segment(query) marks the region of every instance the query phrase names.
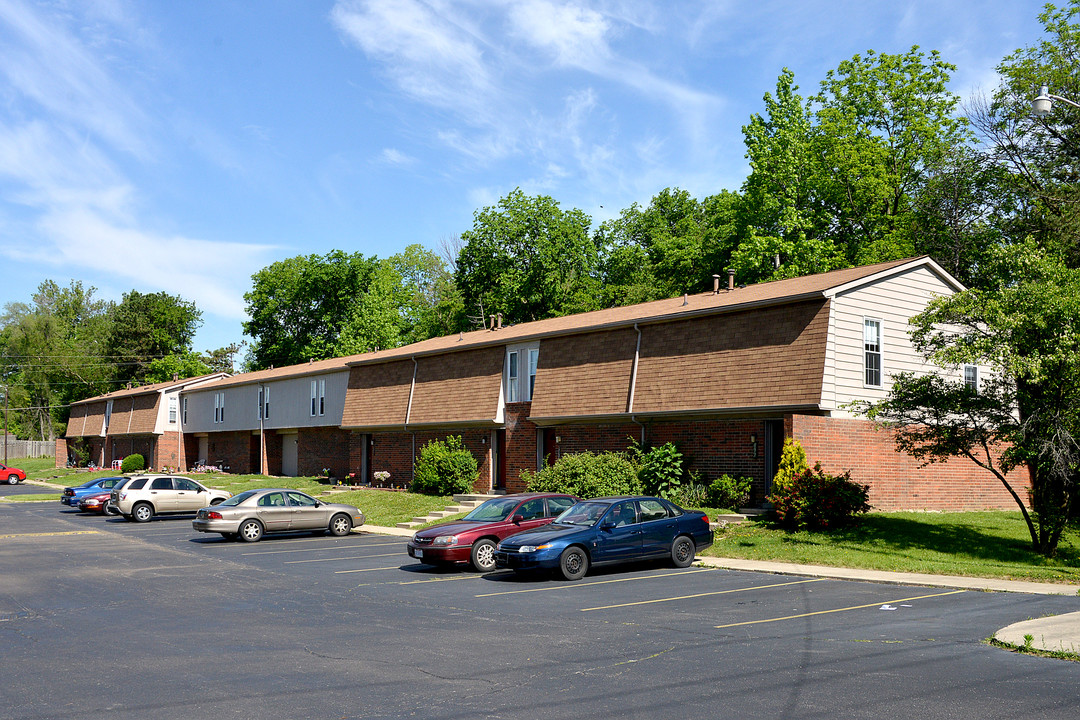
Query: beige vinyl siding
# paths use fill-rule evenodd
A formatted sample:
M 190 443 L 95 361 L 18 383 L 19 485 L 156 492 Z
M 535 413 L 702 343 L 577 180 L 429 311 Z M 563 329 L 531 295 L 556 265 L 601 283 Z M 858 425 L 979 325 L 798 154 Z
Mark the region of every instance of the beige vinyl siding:
M 832 303 L 829 324 L 830 329 L 823 386 L 822 404 L 837 416 L 852 417 L 852 412 L 843 409 L 844 405 L 856 400 L 878 401 L 885 397 L 892 385 L 891 376 L 905 371 L 927 372 L 935 369 L 925 364 L 910 342 L 908 320 L 925 309 L 928 302 L 936 296 L 952 294 L 952 288 L 927 267 L 920 267 L 898 275 L 836 295 Z M 882 362 L 882 388 L 869 387 L 864 384 L 864 322 L 867 318 L 881 320 Z
M 261 424 L 266 429 L 288 429 L 306 427 L 337 427 L 341 425 L 349 371 L 342 370 L 334 373 L 315 374 L 256 383 L 187 391 L 181 396 L 188 399 L 188 414 L 184 429 L 186 433 L 201 432 L 254 431 L 260 429 L 259 408 L 259 389 L 264 386 L 270 388 L 270 417 Z M 325 382 L 325 410 L 323 415 L 310 416 L 310 384 L 312 380 Z M 225 393 L 225 423 L 214 423 L 215 394 Z

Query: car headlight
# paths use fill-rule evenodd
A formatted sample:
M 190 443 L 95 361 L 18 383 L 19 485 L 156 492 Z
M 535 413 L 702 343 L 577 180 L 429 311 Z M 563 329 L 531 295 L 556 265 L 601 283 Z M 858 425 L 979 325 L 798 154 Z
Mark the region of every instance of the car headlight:
M 437 536 L 434 540 L 432 544 L 437 546 L 442 545 L 442 546 L 453 545 L 457 543 L 457 535 L 450 535 L 448 536 Z
M 542 545 L 534 546 L 528 545 L 520 546 L 518 550 L 519 553 L 530 553 L 545 549 L 551 548 L 551 544 L 544 544 Z
M 417 533 L 412 536 L 411 540 L 413 543 L 417 543 L 418 539 L 418 533 Z

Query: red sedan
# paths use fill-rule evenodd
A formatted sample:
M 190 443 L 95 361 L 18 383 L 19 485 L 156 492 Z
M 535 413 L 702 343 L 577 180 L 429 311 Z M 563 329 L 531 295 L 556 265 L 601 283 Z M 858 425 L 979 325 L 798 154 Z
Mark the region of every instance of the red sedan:
M 440 524 L 417 532 L 408 543 L 408 555 L 430 565 L 470 564 L 476 571 L 487 572 L 495 569 L 495 546 L 502 539 L 525 530 L 548 524 L 560 513 L 578 502 L 578 498 L 569 495 L 548 493 L 526 493 L 495 498 L 487 501 L 475 508 L 461 519 Z
M 77 503 L 78 509 L 82 512 L 110 514 L 118 514 L 115 512 L 108 512 L 106 508 L 110 499 L 111 490 L 107 490 L 99 493 L 93 493 L 82 496 Z
M 8 484 L 13 485 L 26 479 L 26 474 L 22 470 L 0 464 L 0 481 L 6 481 Z

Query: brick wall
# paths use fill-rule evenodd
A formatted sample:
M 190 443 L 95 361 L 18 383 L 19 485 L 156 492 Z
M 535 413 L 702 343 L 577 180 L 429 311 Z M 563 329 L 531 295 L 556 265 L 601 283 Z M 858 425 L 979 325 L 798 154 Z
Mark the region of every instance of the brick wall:
M 56 468 L 62 468 L 66 467 L 68 451 L 68 442 L 66 438 L 57 438 L 55 441 L 54 464 Z
M 505 437 L 505 483 L 507 492 L 513 493 L 526 491 L 525 483 L 519 475 L 524 468 L 533 471 L 537 470 L 538 429 L 536 425 L 527 419 L 530 413 L 531 402 L 506 403 L 504 415 Z
M 442 440 L 451 435 L 461 437 L 464 445 L 476 458 L 480 475 L 474 486 L 474 492 L 489 493 L 491 486 L 491 464 L 490 447 L 491 429 L 456 429 L 437 431 L 429 430 L 412 432 L 381 432 L 371 433 L 373 445 L 370 472 L 386 471 L 390 473 L 390 482 L 411 484 L 413 477 L 413 442 L 415 437 L 415 452 L 417 457 L 425 444 L 433 440 Z M 363 448 L 362 443 L 363 432 L 352 431 L 348 440 L 348 472 L 361 473 Z
M 267 474 L 274 476 L 282 476 L 282 452 L 283 440 L 281 435 L 274 431 L 264 431 L 265 441 L 265 445 L 263 451 L 267 469 Z
M 342 478 L 350 471 L 349 432 L 334 428 L 303 428 L 298 431 L 297 462 L 298 475 L 319 475 L 324 468 L 329 468 L 332 477 Z
M 876 510 L 921 510 L 960 511 L 990 509 L 1016 509 L 1016 504 L 998 479 L 966 458 L 957 458 L 923 467 L 911 456 L 896 452 L 891 432 L 876 429 L 873 424 L 865 420 L 794 415 L 789 417 L 792 436 L 802 444 L 810 464 L 820 461 L 825 471 L 835 473 L 850 470 L 852 479 L 870 486 L 870 503 Z M 1026 471 L 1019 469 L 1009 474 L 1010 483 L 1025 500 L 1028 486 Z
M 765 451 L 765 422 L 761 420 L 692 420 L 686 421 L 649 423 L 646 430 L 648 443 L 654 447 L 672 441 L 683 455 L 683 466 L 685 470 L 697 473 L 705 484 L 725 474 L 735 477 L 749 477 L 753 479 L 752 496 L 756 502 L 764 498 L 766 482 Z M 756 444 L 751 442 L 752 435 L 756 440 Z
M 216 433 L 209 436 L 206 462 L 212 465 L 228 467 L 230 473 L 243 474 L 258 472 L 258 468 L 250 469 L 250 444 L 252 436 L 249 431 L 238 431 Z

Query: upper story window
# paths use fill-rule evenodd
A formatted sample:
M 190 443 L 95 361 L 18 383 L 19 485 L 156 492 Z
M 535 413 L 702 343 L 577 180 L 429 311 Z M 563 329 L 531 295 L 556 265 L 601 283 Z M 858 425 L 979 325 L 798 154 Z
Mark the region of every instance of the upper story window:
M 977 365 L 964 365 L 964 381 L 966 386 L 978 394 L 979 391 L 979 370 Z
M 215 393 L 215 409 L 214 423 L 223 423 L 225 418 L 225 392 Z
M 882 320 L 865 318 L 864 323 L 864 384 L 869 387 L 882 387 Z
M 168 401 L 168 424 L 175 424 L 177 421 L 178 405 L 176 397 L 170 397 Z
M 325 414 L 325 379 L 321 380 L 311 380 L 310 387 L 310 417 L 321 416 Z
M 258 410 L 258 415 L 259 419 L 264 420 L 269 419 L 270 415 L 270 387 L 259 387 Z
M 184 397 L 182 401 L 182 421 L 185 425 L 187 423 L 188 401 L 188 397 Z
M 504 396 L 507 403 L 531 401 L 534 393 L 539 351 L 538 343 L 534 343 L 508 347 L 504 367 Z

